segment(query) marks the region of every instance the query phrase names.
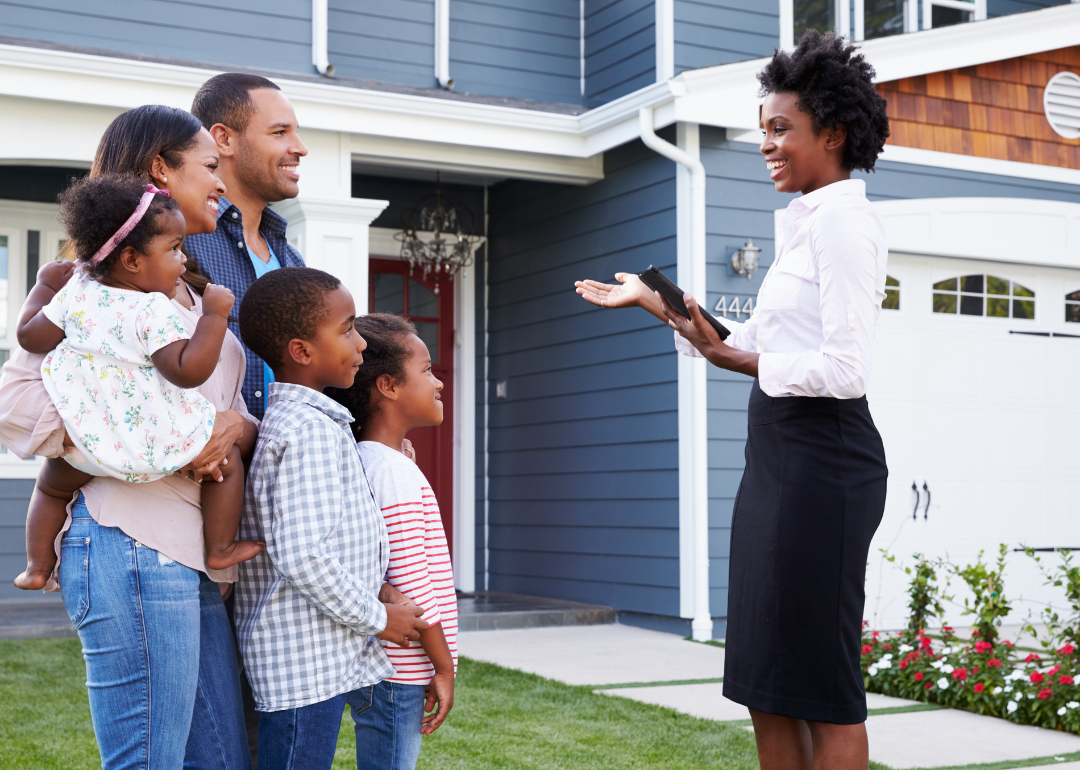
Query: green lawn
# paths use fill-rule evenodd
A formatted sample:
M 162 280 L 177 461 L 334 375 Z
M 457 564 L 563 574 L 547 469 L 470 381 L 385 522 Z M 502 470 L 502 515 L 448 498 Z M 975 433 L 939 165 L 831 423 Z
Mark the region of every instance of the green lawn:
M 751 770 L 757 767 L 753 736 L 741 727 L 727 726 L 678 714 L 671 710 L 606 696 L 493 665 L 462 659 L 454 711 L 438 733 L 424 740 L 419 766 L 423 770 L 478 770 L 510 768 L 591 770 L 708 768 L 712 770 Z M 100 766 L 91 726 L 78 639 L 0 641 L 0 767 L 11 770 L 92 769 Z M 345 714 L 334 770 L 355 767 L 352 719 Z

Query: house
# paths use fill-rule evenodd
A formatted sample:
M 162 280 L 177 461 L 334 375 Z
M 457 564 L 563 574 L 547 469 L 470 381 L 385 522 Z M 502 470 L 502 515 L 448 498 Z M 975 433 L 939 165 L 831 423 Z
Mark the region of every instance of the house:
M 727 558 L 733 501 L 742 469 L 749 380 L 675 355 L 670 332 L 644 313 L 595 310 L 573 294 L 573 280 L 658 266 L 728 320 L 745 320 L 776 247 L 778 214 L 790 200 L 772 189 L 758 150 L 756 73 L 776 46 L 788 47 L 807 26 L 838 29 L 862 41 L 888 102 L 894 135 L 867 186 L 890 238 L 889 295 L 880 323 L 870 398 L 892 469 L 886 513 L 870 559 L 867 614 L 883 625 L 903 623 L 902 577 L 876 550 L 966 559 L 1001 542 L 1042 547 L 1078 545 L 1069 503 L 1078 499 L 1080 391 L 1080 7 L 1053 0 L 680 0 L 261 0 L 239 0 L 225 7 L 183 1 L 51 0 L 30 5 L 0 0 L 0 111 L 6 118 L 0 158 L 1 351 L 11 351 L 15 316 L 38 266 L 63 243 L 53 203 L 65 180 L 86 170 L 105 125 L 122 111 L 147 102 L 188 107 L 198 85 L 221 70 L 255 71 L 273 78 L 295 105 L 310 154 L 302 163 L 301 196 L 278 206 L 308 263 L 340 275 L 362 308 L 403 311 L 423 319 L 448 405 L 446 424 L 416 439 L 445 514 L 460 591 L 499 590 L 612 605 L 624 622 L 711 638 L 725 636 Z M 439 286 L 400 260 L 401 217 L 437 188 L 471 212 L 480 245 L 473 265 Z M 22 521 L 37 463 L 0 453 L 3 569 L 13 577 L 22 567 Z M 1046 592 L 1033 571 L 1016 558 L 1017 592 L 1034 601 Z M 736 274 L 732 257 L 751 240 L 760 250 L 761 270 Z M 11 589 L 0 589 L 0 600 L 33 599 Z

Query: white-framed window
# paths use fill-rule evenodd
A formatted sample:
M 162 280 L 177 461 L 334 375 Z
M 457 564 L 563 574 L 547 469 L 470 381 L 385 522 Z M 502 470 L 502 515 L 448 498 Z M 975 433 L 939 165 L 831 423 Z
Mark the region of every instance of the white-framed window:
M 933 313 L 1035 320 L 1035 292 L 1019 283 L 988 274 L 975 274 L 944 279 L 933 284 Z
M 882 303 L 882 308 L 886 310 L 900 310 L 901 305 L 900 288 L 900 281 L 891 275 L 887 275 L 885 291 L 886 296 Z
M 1065 295 L 1065 322 L 1080 323 L 1080 289 Z
M 987 0 L 780 0 L 781 47 L 790 50 L 807 29 L 814 28 L 823 32 L 837 31 L 856 41 L 871 39 L 985 19 Z

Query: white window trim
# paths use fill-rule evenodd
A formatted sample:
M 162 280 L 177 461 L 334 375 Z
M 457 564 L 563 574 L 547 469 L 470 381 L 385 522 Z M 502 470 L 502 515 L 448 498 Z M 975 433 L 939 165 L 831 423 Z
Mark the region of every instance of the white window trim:
M 937 6 L 973 12 L 973 22 L 987 19 L 987 9 L 986 0 L 976 0 L 972 2 L 965 0 L 921 0 L 922 8 L 922 29 L 932 29 L 932 6 Z
M 931 29 L 932 9 L 935 5 L 974 12 L 973 21 L 985 20 L 987 16 L 986 0 L 904 0 L 904 33 L 919 31 L 919 9 L 922 8 L 923 29 Z M 836 19 L 836 31 L 856 41 L 863 41 L 865 37 L 865 0 L 835 0 L 834 18 Z M 792 50 L 794 46 L 794 0 L 779 0 L 780 46 L 782 50 Z

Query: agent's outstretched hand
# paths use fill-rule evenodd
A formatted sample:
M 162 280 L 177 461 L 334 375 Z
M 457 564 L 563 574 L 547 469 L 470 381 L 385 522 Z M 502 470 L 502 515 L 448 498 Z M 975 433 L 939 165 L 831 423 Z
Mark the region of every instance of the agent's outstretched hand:
M 621 284 L 607 284 L 591 280 L 575 281 L 576 292 L 593 305 L 607 309 L 613 309 L 631 307 L 641 307 L 662 321 L 666 322 L 655 293 L 647 288 L 636 274 L 621 272 L 614 276 Z

